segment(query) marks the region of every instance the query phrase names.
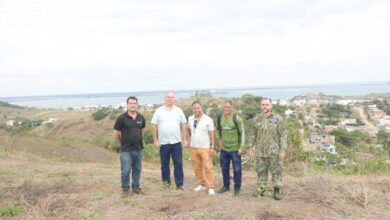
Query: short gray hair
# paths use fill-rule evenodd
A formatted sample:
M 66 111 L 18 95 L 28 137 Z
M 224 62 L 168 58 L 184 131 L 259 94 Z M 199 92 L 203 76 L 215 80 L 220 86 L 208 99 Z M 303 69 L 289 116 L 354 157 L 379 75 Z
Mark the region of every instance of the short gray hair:
M 261 99 L 261 103 L 263 100 L 269 100 L 269 101 L 272 105 L 272 100 L 269 98 L 264 97 L 264 98 Z
M 231 105 L 232 107 L 234 104 L 234 103 L 232 99 L 227 99 L 223 102 L 226 103 L 227 103 Z

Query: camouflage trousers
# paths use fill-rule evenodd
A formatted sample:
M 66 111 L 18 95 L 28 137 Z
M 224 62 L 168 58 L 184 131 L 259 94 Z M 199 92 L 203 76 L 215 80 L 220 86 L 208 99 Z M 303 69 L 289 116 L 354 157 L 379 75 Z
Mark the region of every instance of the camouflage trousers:
M 273 157 L 257 157 L 256 160 L 256 169 L 258 177 L 257 181 L 256 190 L 259 192 L 263 189 L 267 188 L 268 173 L 271 172 L 272 176 L 273 187 L 276 187 L 281 188 L 282 184 L 282 168 L 283 164 L 282 160 L 279 159 L 277 155 Z

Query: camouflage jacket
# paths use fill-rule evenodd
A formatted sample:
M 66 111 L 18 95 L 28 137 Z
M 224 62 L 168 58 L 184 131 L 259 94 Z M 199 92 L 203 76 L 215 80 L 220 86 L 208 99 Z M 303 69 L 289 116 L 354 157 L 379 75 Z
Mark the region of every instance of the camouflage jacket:
M 281 153 L 285 153 L 285 150 L 287 146 L 287 134 L 282 116 L 272 112 L 270 116 L 266 116 L 262 114 L 256 117 L 255 117 L 253 125 L 251 141 L 255 152 L 256 157 L 268 157 L 275 156 Z

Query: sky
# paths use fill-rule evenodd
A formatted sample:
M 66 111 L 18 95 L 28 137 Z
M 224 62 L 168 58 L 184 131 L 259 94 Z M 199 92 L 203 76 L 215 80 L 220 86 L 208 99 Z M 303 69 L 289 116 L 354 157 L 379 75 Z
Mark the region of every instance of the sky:
M 390 1 L 374 0 L 268 0 L 231 1 L 199 0 L 195 1 L 151 0 L 134 1 L 130 0 L 65 0 L 61 1 L 51 0 L 0 0 L 0 97 L 139 91 L 196 89 L 242 87 L 254 87 L 330 83 L 355 82 L 390 81 Z

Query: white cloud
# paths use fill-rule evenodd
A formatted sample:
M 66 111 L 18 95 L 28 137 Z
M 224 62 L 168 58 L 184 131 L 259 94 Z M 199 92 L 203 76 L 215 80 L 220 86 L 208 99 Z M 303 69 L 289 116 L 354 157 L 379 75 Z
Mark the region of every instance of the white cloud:
M 196 1 L 189 3 L 178 1 L 5 1 L 0 6 L 0 96 L 33 95 L 67 93 L 131 91 L 166 89 L 167 86 L 174 89 L 241 86 L 256 86 L 305 83 L 390 80 L 388 72 L 390 64 L 384 59 L 390 55 L 390 4 L 385 1 L 371 1 L 367 0 L 351 1 L 320 0 L 265 1 L 245 1 L 238 3 L 234 1 Z M 133 86 L 128 88 L 127 77 Z

